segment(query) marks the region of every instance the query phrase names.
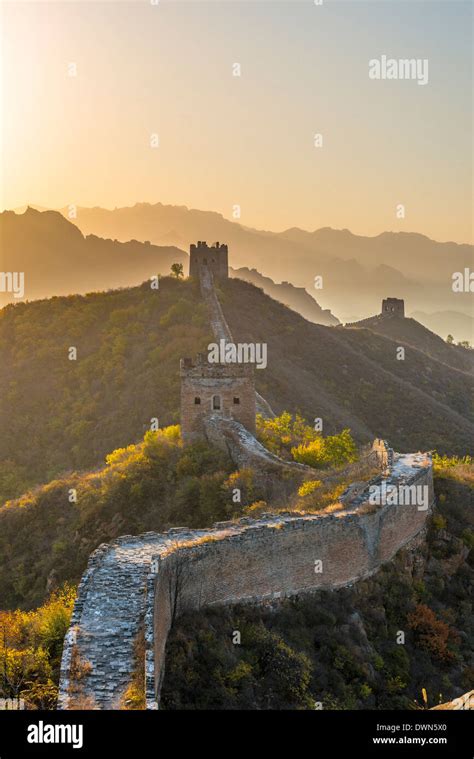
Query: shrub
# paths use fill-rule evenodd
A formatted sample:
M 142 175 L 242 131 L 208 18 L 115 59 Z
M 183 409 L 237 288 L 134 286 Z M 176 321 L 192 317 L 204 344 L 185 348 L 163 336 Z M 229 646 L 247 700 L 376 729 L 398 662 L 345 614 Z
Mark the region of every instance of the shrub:
M 344 429 L 339 435 L 329 436 L 325 438 L 320 437 L 308 443 L 303 443 L 298 446 L 291 449 L 292 456 L 295 461 L 305 464 L 314 468 L 319 468 L 335 466 L 339 466 L 356 461 L 357 457 L 356 447 L 353 439 L 348 429 Z
M 320 480 L 308 480 L 301 485 L 298 490 L 298 496 L 303 497 L 309 495 L 319 488 L 320 488 L 322 484 Z
M 450 641 L 455 641 L 457 637 L 455 631 L 451 629 L 447 623 L 438 619 L 432 609 L 424 604 L 418 604 L 413 612 L 408 615 L 408 623 L 410 628 L 415 632 L 417 639 L 419 645 L 436 659 L 446 662 L 453 660 L 454 656 L 453 652 L 449 649 L 448 645 Z

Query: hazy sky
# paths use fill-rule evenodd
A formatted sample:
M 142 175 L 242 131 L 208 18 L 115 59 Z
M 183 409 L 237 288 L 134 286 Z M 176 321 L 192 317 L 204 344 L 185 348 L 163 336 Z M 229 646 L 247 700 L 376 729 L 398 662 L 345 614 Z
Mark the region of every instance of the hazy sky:
M 216 211 L 231 219 L 234 204 L 240 205 L 242 224 L 279 231 L 292 225 L 313 229 L 323 226 L 346 227 L 359 234 L 376 234 L 384 230 L 418 231 L 440 240 L 472 241 L 472 4 L 467 0 L 326 0 L 318 7 L 313 0 L 180 1 L 128 1 L 2 1 L 2 208 L 12 208 L 29 203 L 58 208 L 71 203 L 112 207 L 143 201 L 169 203 Z M 425 87 L 412 80 L 369 80 L 369 59 L 383 56 L 429 60 L 429 82 Z M 396 204 L 405 204 L 406 219 L 396 218 Z M 314 134 L 323 134 L 323 148 L 314 147 Z M 150 147 L 151 135 L 159 134 L 159 148 Z M 241 65 L 241 77 L 232 76 L 235 62 Z M 70 64 L 77 66 L 77 76 L 69 76 Z

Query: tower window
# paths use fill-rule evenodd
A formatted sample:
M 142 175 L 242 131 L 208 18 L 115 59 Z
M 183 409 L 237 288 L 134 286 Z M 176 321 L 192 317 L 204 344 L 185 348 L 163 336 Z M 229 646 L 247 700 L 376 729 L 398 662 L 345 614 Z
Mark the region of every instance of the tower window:
M 233 398 L 233 402 L 235 405 L 239 405 L 240 403 L 240 399 L 239 397 L 235 397 Z
M 194 404 L 196 405 L 200 405 L 201 401 L 200 397 L 195 397 L 194 400 Z
M 221 410 L 221 400 L 220 396 L 216 395 L 214 395 L 212 399 L 212 409 L 215 410 Z

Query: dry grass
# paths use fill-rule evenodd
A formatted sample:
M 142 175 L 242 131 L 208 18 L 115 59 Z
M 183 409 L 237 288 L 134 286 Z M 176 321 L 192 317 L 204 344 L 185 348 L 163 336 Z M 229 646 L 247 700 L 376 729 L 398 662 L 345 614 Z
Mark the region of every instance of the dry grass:
M 136 638 L 134 644 L 134 657 L 135 663 L 131 681 L 122 697 L 120 705 L 120 709 L 125 710 L 146 710 L 145 683 L 145 637 L 144 626 L 142 625 Z
M 85 679 L 92 669 L 92 665 L 88 662 L 82 660 L 79 651 L 78 646 L 74 645 L 72 649 L 70 669 L 69 675 L 70 679 L 70 683 L 68 691 L 69 700 L 68 707 L 69 710 L 94 710 L 96 705 L 93 697 L 85 693 Z

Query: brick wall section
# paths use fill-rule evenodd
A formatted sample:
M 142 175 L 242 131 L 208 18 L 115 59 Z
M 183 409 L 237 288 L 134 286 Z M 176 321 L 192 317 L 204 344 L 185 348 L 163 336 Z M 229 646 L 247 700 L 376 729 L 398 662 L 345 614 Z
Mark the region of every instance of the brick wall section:
M 255 520 L 245 519 L 228 523 L 219 523 L 209 530 L 174 529 L 164 534 L 147 533 L 139 537 L 126 536 L 98 549 L 92 556 L 80 587 L 71 625 L 65 641 L 61 672 L 59 708 L 68 708 L 69 670 L 72 646 L 76 644 L 82 660 L 92 663 L 92 673 L 84 681 L 85 695 L 92 697 L 98 708 L 116 708 L 134 669 L 133 642 L 141 624 L 145 623 L 147 708 L 157 708 L 164 665 L 166 641 L 172 614 L 171 591 L 177 574 L 181 572 L 182 584 L 178 610 L 214 604 L 242 602 L 259 603 L 322 588 L 332 589 L 353 583 L 374 573 L 385 562 L 390 561 L 399 549 L 421 538 L 430 509 L 423 511 L 412 505 L 369 506 L 367 494 L 355 507 L 335 513 L 297 516 L 286 513 Z M 430 507 L 434 499 L 431 460 L 428 454 L 395 454 L 391 470 L 383 481 L 393 484 L 422 484 L 428 488 Z M 322 560 L 322 572 L 315 573 L 316 560 Z
M 187 360 L 181 360 L 181 432 L 184 443 L 188 443 L 206 438 L 205 424 L 208 417 L 213 414 L 223 418 L 235 419 L 251 432 L 255 434 L 256 402 L 254 380 L 254 369 L 252 365 L 232 365 L 210 364 L 201 355 L 195 364 Z M 220 410 L 213 410 L 213 400 L 216 396 L 219 400 Z
M 220 303 L 215 290 L 213 274 L 207 267 L 201 267 L 199 271 L 201 294 L 207 306 L 212 330 L 216 341 L 224 340 L 230 343 L 234 342 L 231 332 L 226 320 Z M 267 418 L 273 418 L 275 415 L 267 401 L 257 392 L 255 393 L 256 407 L 256 411 Z

